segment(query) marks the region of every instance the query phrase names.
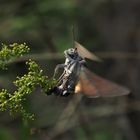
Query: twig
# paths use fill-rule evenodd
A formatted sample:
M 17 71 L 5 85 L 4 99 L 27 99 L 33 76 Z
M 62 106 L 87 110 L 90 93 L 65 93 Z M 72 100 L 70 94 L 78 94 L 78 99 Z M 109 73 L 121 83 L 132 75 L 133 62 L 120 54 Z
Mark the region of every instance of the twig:
M 21 58 L 16 59 L 9 63 L 21 62 L 22 61 L 27 61 L 28 59 L 41 60 L 49 60 L 47 59 L 54 60 L 63 59 L 64 57 L 65 56 L 61 53 L 43 53 L 39 54 L 35 54 L 25 55 Z M 137 52 L 131 53 L 124 52 L 126 53 L 120 52 L 99 52 L 94 54 L 96 54 L 96 55 L 104 59 L 140 59 L 140 53 L 135 53 Z
M 74 127 L 79 125 L 79 122 L 77 121 L 78 117 L 77 119 L 78 111 L 76 114 L 76 110 L 82 98 L 82 96 L 77 95 L 77 96 L 71 99 L 68 104 L 63 111 L 60 117 L 59 117 L 57 122 L 53 128 L 48 132 L 48 128 L 47 130 L 44 128 L 39 128 L 37 129 L 39 133 L 48 138 L 47 139 L 47 140 L 51 140 L 60 135 L 73 128 Z M 128 104 L 123 104 L 123 108 L 122 105 L 122 104 L 117 105 L 116 107 L 113 105 L 107 105 L 95 107 L 91 112 L 90 107 L 87 111 L 85 110 L 84 109 L 84 114 L 91 116 L 95 116 L 94 117 L 93 121 L 96 121 L 100 119 L 104 119 L 104 118 L 108 117 L 108 116 L 113 118 L 114 117 L 120 118 L 120 120 L 118 120 L 119 124 L 122 120 L 124 124 L 125 122 L 130 120 L 125 120 L 127 119 L 126 116 L 123 116 L 127 113 L 130 113 L 134 111 L 140 111 L 140 103 L 139 101 L 135 101 L 135 102 Z M 128 131 L 127 130 L 128 128 L 130 132 L 130 122 L 127 125 L 129 126 L 124 126 L 125 128 L 120 128 L 125 130 L 122 131 Z M 136 134 L 131 134 L 131 137 L 134 137 L 132 136 Z M 133 140 L 137 140 L 136 138 Z M 119 126 L 122 127 L 124 127 L 123 126 Z M 129 102 L 128 100 L 127 102 Z M 115 111 L 114 110 L 115 107 Z M 123 132 L 125 133 L 127 132 Z M 135 107 L 136 106 L 138 107 Z
M 73 117 L 76 111 L 77 107 L 80 102 L 82 98 L 82 95 L 77 95 L 79 96 L 72 97 L 74 98 L 70 100 L 68 104 L 63 111 L 61 116 L 59 118 L 56 124 L 53 129 L 52 129 L 50 134 L 49 135 L 51 138 L 59 134 L 59 135 L 72 127 L 72 126 L 74 126 L 69 123 L 71 118 Z
M 132 126 L 131 125 L 130 121 L 127 116 L 126 111 L 127 113 L 127 107 L 125 106 L 125 102 L 123 101 L 119 104 L 121 104 L 122 115 L 119 117 L 118 118 L 118 124 L 120 128 L 127 140 L 138 140 L 138 137 L 137 137 L 135 132 L 134 131 Z

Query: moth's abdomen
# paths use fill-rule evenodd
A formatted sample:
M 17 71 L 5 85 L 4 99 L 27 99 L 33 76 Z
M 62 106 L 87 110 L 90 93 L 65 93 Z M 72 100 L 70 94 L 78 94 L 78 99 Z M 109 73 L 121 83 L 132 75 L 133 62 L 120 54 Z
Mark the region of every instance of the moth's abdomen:
M 51 89 L 45 94 L 49 95 L 53 94 L 57 96 L 62 96 L 66 97 L 71 94 L 75 92 L 74 91 L 67 89 L 62 89 L 58 87 L 55 87 Z

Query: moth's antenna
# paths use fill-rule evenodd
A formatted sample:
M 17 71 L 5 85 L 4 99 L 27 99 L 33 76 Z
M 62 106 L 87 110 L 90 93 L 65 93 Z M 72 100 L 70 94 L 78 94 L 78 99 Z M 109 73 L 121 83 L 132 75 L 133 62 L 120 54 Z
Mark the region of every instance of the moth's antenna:
M 74 49 L 75 43 L 75 36 L 74 25 L 72 25 L 72 45 Z
M 77 26 L 73 24 L 72 27 L 72 40 L 73 44 L 72 44 L 74 48 L 75 46 L 75 41 L 77 41 L 78 37 L 78 28 L 75 27 Z

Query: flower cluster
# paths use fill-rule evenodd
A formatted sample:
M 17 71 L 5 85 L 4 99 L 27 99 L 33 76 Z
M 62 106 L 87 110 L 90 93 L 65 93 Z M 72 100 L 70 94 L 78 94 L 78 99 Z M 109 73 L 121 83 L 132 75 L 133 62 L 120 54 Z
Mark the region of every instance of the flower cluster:
M 30 48 L 24 43 L 25 44 L 20 44 L 14 43 L 10 45 L 9 46 L 4 44 L 2 44 L 2 48 L 0 52 L 0 68 L 5 69 L 6 69 L 6 65 L 11 61 L 16 58 L 19 58 L 20 57 L 24 54 L 29 52 Z
M 17 77 L 17 79 L 14 83 L 17 88 L 17 90 L 12 94 L 8 93 L 7 90 L 3 89 L 0 93 L 0 110 L 3 111 L 9 110 L 11 115 L 15 115 L 15 113 L 19 113 L 22 115 L 23 119 L 29 119 L 33 120 L 34 118 L 34 114 L 29 113 L 24 109 L 23 104 L 26 100 L 26 95 L 31 94 L 35 89 L 38 84 L 46 93 L 53 85 L 54 87 L 55 81 L 53 80 L 48 79 L 48 77 L 43 75 L 43 70 L 40 69 L 38 65 L 34 61 L 30 60 L 25 64 L 29 65 L 28 72 L 28 73 L 21 77 Z
M 33 120 L 34 118 L 34 114 L 30 113 L 24 108 L 24 104 L 26 101 L 26 97 L 34 91 L 37 86 L 40 86 L 42 90 L 46 93 L 56 84 L 56 81 L 52 79 L 51 81 L 47 76 L 43 75 L 43 70 L 41 69 L 40 68 L 37 63 L 31 60 L 30 60 L 25 63 L 28 65 L 28 73 L 24 75 L 21 77 L 17 77 L 16 81 L 13 82 L 14 84 L 17 88 L 13 93 L 9 93 L 6 89 L 2 89 L 0 92 L 0 111 L 9 111 L 11 115 L 21 114 L 22 118 L 28 120 Z M 6 68 L 7 63 L 13 59 L 21 56 L 25 53 L 27 53 L 29 50 L 28 46 L 25 45 L 27 44 L 22 44 L 20 45 L 16 43 L 13 44 L 8 46 L 12 47 L 10 49 L 9 47 L 3 44 L 3 47 L 1 51 L 0 52 L 0 66 L 2 69 Z

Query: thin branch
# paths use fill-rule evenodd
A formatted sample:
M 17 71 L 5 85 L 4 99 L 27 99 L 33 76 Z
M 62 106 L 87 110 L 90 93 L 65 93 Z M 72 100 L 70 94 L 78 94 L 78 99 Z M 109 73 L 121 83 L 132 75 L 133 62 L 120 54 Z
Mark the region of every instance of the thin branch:
M 127 115 L 127 110 L 130 110 L 131 105 L 134 107 L 134 106 L 138 104 L 134 104 L 132 105 L 131 103 L 127 108 L 126 103 L 127 102 L 122 101 L 120 102 L 121 106 L 122 114 L 119 118 L 118 116 L 117 121 L 120 128 L 127 140 L 133 140 L 131 139 L 136 140 L 138 140 L 138 137 L 136 135 L 135 131 L 134 131 L 129 119 Z
M 22 61 L 27 61 L 28 59 L 41 60 L 48 60 L 46 59 L 54 60 L 63 59 L 64 57 L 65 56 L 61 53 L 43 53 L 39 54 L 35 54 L 25 55 L 21 58 L 16 59 L 9 63 L 21 62 Z M 123 53 L 125 52 L 96 52 L 95 54 L 101 58 L 106 59 L 140 59 L 140 53 L 135 53 L 137 52 L 131 53 L 127 52 Z
M 35 131 L 40 133 L 38 134 L 42 134 L 48 139 L 46 140 L 51 140 L 71 129 L 79 125 L 79 121 L 76 120 L 78 119 L 77 116 L 78 112 L 76 112 L 76 110 L 79 104 L 82 99 L 82 96 L 81 96 L 77 95 L 79 96 L 74 97 L 69 101 L 68 105 L 67 105 L 58 119 L 57 122 L 53 128 L 49 131 L 48 130 L 48 126 L 46 130 L 45 127 L 41 128 L 37 128 L 37 131 Z M 140 102 L 138 101 L 134 101 L 134 102 L 127 104 L 123 104 L 123 108 L 122 105 L 116 105 L 118 106 L 111 105 L 107 105 L 95 107 L 91 112 L 90 107 L 88 110 L 84 110 L 84 114 L 91 116 L 94 116 L 93 121 L 95 121 L 106 118 L 107 117 L 117 117 L 117 118 L 121 117 L 121 119 L 119 121 L 123 120 L 125 124 L 127 122 L 126 118 L 124 118 L 124 114 L 133 112 L 134 111 L 140 111 Z M 130 126 L 129 126 L 130 121 L 125 127 L 127 128 L 122 128 L 126 133 L 127 129 L 130 131 Z M 131 137 L 135 136 L 132 132 Z M 135 138 L 135 140 L 137 140 L 136 136 Z M 87 111 L 89 112 L 91 113 L 87 113 Z M 129 102 L 129 99 L 128 101 L 125 102 Z M 114 110 L 115 108 L 115 112 Z
M 51 131 L 50 131 L 49 136 L 52 140 L 53 137 L 56 137 L 56 135 L 59 135 L 63 133 L 67 130 L 68 130 L 74 126 L 73 123 L 70 123 L 70 120 L 74 115 L 79 104 L 82 99 L 82 94 L 81 96 L 79 95 L 74 97 L 72 97 L 74 98 L 70 100 L 68 104 L 65 108 L 62 113 L 63 114 L 59 116 L 61 117 L 59 117 L 57 122 Z M 75 120 L 74 117 L 73 119 Z

